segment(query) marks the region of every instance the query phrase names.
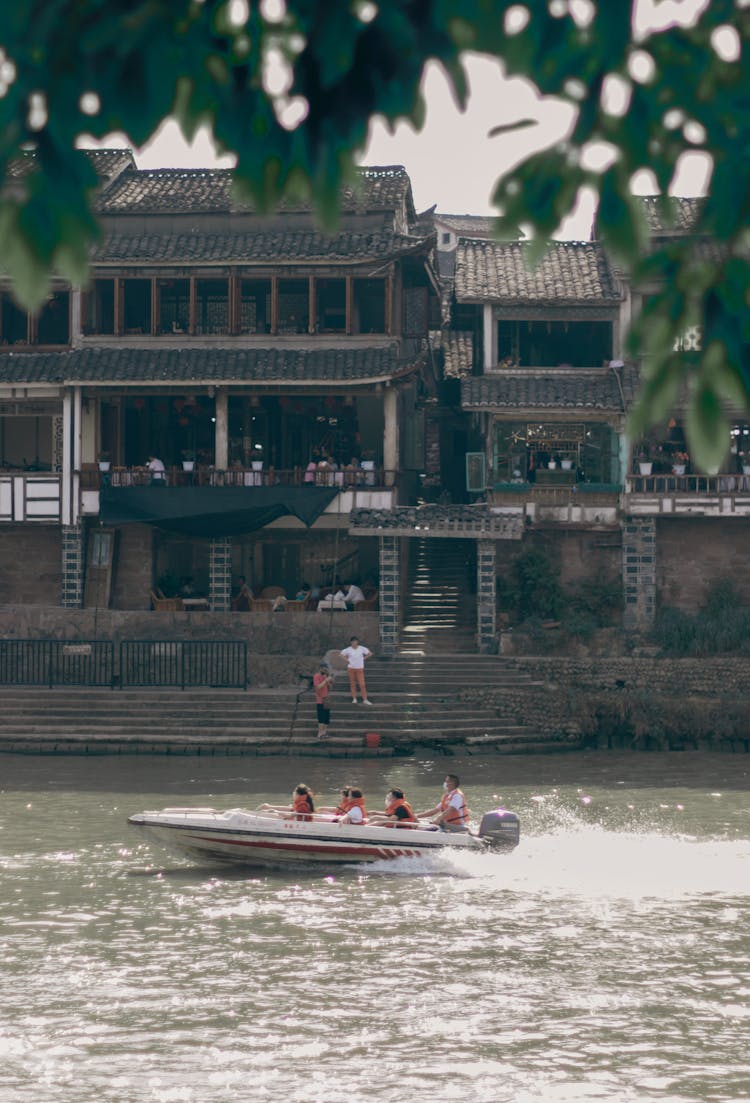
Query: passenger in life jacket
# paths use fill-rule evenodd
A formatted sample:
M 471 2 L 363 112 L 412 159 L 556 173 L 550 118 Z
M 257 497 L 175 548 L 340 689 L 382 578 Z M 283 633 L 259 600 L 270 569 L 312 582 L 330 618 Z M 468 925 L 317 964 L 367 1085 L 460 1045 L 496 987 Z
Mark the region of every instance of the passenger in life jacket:
M 292 804 L 282 807 L 276 806 L 266 803 L 260 806 L 262 811 L 271 811 L 285 815 L 289 817 L 301 820 L 311 820 L 315 811 L 313 799 L 314 795 L 313 790 L 307 785 L 300 783 L 295 788 L 292 794 Z
M 348 795 L 344 796 L 340 805 L 341 813 L 336 815 L 337 822 L 348 824 L 362 824 L 366 822 L 367 818 L 367 813 L 365 805 L 365 801 L 361 789 L 352 786 L 348 791 Z
M 370 817 L 370 822 L 379 826 L 405 828 L 413 828 L 418 826 L 416 816 L 410 804 L 406 801 L 403 790 L 393 786 L 386 796 L 386 804 L 384 813 L 376 813 Z
M 467 831 L 470 816 L 464 795 L 460 789 L 458 776 L 453 774 L 447 774 L 443 786 L 443 792 L 439 804 L 433 808 L 419 813 L 419 818 L 431 819 L 433 823 L 444 830 L 453 831 Z
M 314 812 L 313 792 L 306 784 L 298 784 L 295 789 L 293 795 L 292 811 L 296 819 L 307 820 L 311 820 Z

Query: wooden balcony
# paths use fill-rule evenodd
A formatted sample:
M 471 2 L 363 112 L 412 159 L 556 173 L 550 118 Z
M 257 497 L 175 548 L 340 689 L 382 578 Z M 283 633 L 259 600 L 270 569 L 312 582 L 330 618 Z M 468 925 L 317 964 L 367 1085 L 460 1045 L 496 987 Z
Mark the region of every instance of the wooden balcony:
M 636 515 L 727 516 L 750 516 L 750 475 L 733 473 L 677 475 L 673 474 L 627 475 L 624 493 L 624 507 L 628 513 Z
M 218 487 L 252 488 L 257 487 L 329 487 L 341 489 L 325 510 L 326 514 L 339 516 L 344 521 L 354 508 L 387 509 L 396 504 L 398 496 L 399 473 L 379 467 L 336 470 L 321 470 L 310 472 L 301 467 L 291 469 L 267 468 L 233 468 L 226 470 L 196 464 L 191 471 L 179 466 L 171 466 L 165 469 L 165 484 L 168 488 Z M 154 486 L 151 470 L 142 466 L 130 467 L 112 466 L 109 471 L 102 472 L 95 463 L 83 466 L 80 477 L 82 513 L 91 516 L 99 513 L 99 492 L 103 487 L 120 488 Z
M 614 484 L 572 483 L 568 485 L 541 485 L 537 483 L 512 482 L 496 484 L 488 493 L 488 503 L 491 508 L 504 511 L 514 509 L 523 514 L 529 523 L 543 523 L 571 525 L 615 525 L 618 520 L 621 488 Z

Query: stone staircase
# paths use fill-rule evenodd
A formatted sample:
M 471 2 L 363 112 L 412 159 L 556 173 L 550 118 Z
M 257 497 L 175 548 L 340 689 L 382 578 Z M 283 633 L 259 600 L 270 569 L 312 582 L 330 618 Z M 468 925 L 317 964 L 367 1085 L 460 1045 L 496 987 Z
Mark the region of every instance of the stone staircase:
M 317 741 L 314 697 L 306 687 L 238 690 L 188 689 L 105 690 L 92 688 L 3 687 L 4 708 L 0 750 L 21 753 L 153 753 L 219 755 L 301 754 L 352 757 L 409 754 L 423 747 L 436 753 L 529 752 L 554 749 L 552 741 L 514 721 L 512 706 L 504 718 L 490 704 L 466 701 L 464 690 L 506 689 L 511 699 L 535 686 L 531 673 L 514 670 L 501 657 L 442 653 L 428 656 L 405 655 L 390 659 L 370 659 L 365 670 L 372 707 L 351 704 L 346 674 L 337 675 L 331 697 L 332 719 L 329 739 Z M 381 735 L 380 747 L 367 748 L 364 737 L 369 731 Z
M 400 641 L 401 654 L 469 653 L 476 652 L 477 605 L 474 583 L 476 575 L 474 541 L 455 539 L 416 539 L 411 541 L 403 624 Z

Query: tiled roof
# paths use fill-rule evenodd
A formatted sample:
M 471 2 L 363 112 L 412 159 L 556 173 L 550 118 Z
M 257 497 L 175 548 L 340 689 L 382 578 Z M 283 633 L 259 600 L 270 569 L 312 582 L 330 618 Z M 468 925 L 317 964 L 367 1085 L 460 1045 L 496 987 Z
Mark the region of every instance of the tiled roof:
M 631 406 L 638 386 L 638 374 L 634 366 L 627 365 L 618 369 L 592 369 L 588 370 L 558 369 L 542 372 L 517 370 L 463 379 L 461 385 L 461 406 L 466 409 L 490 408 L 495 409 L 562 409 L 623 411 Z
M 133 170 L 121 174 L 99 199 L 98 208 L 104 214 L 233 212 L 253 210 L 252 202 L 237 199 L 233 194 L 234 170 L 177 169 Z M 358 169 L 356 185 L 341 188 L 341 206 L 344 211 L 396 211 L 405 205 L 410 223 L 416 219 L 408 174 L 402 166 L 373 166 Z M 280 209 L 288 211 L 312 209 L 308 201 L 284 200 Z
M 104 182 L 110 181 L 125 169 L 136 169 L 132 149 L 101 149 L 81 151 L 86 158 L 91 161 L 100 179 Z M 27 176 L 34 166 L 36 159 L 35 151 L 28 151 L 22 153 L 7 165 L 7 176 L 13 178 L 21 178 Z
M 437 224 L 445 225 L 460 237 L 475 238 L 492 238 L 493 230 L 495 219 L 491 216 L 483 216 L 467 214 L 458 215 L 435 212 L 434 219 Z
M 649 228 L 652 233 L 658 235 L 668 234 L 673 235 L 688 234 L 692 231 L 703 207 L 705 200 L 701 198 L 668 197 L 668 214 L 666 218 L 661 207 L 662 199 L 658 196 L 643 196 L 638 198 L 643 207 Z
M 430 332 L 430 340 L 435 351 L 443 353 L 443 378 L 461 378 L 472 374 L 473 367 L 473 336 L 470 331 L 438 330 Z
M 527 265 L 529 243 L 511 242 L 473 241 L 462 239 L 458 243 L 456 253 L 455 294 L 458 302 L 500 302 L 508 304 L 580 304 L 593 305 L 618 302 L 620 298 L 613 272 L 604 252 L 598 244 L 589 242 L 552 242 L 544 256 L 534 269 Z
M 305 259 L 357 260 L 378 259 L 417 249 L 430 243 L 430 238 L 400 235 L 385 229 L 372 231 L 343 231 L 329 235 L 313 230 L 268 230 L 254 233 L 242 232 L 228 234 L 206 233 L 145 234 L 141 235 L 109 234 L 95 250 L 92 257 L 94 263 L 136 262 L 140 263 L 248 260 L 256 261 L 288 259 L 295 262 Z
M 102 347 L 50 353 L 0 353 L 0 383 L 111 383 L 207 381 L 281 382 L 364 381 L 392 376 L 405 365 L 399 361 L 397 345 L 392 344 L 383 347 L 353 348 L 295 349 L 281 347 L 232 349 L 220 348 L 167 348 L 141 349 L 117 347 Z

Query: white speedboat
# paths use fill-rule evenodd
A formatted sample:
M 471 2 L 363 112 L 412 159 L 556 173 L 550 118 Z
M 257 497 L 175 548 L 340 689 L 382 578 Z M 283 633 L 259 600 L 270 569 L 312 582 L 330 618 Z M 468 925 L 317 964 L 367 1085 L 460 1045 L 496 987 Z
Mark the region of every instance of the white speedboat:
M 510 850 L 519 843 L 519 817 L 504 809 L 496 809 L 484 815 L 478 831 L 447 832 L 422 823 L 415 828 L 396 828 L 372 824 L 354 825 L 337 822 L 331 815 L 315 814 L 310 820 L 302 820 L 289 813 L 235 809 L 220 811 L 209 808 L 169 808 L 159 811 L 146 811 L 129 817 L 128 823 L 142 830 L 151 840 L 194 859 L 252 866 L 279 866 L 304 863 L 342 864 L 420 857 L 448 849 L 475 850 L 493 849 Z

